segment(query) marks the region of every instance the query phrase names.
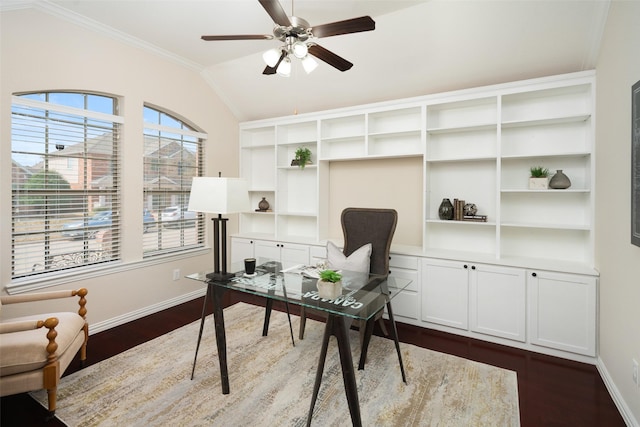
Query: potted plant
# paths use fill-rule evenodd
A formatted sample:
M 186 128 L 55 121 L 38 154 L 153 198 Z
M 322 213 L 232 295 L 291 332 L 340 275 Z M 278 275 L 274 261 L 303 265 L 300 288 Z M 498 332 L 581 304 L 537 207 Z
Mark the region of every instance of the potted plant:
M 319 274 L 320 277 L 317 282 L 318 294 L 321 298 L 330 299 L 334 299 L 342 294 L 342 281 L 341 283 L 342 275 L 334 270 L 322 270 Z
M 296 150 L 294 159 L 292 162 L 292 166 L 297 165 L 302 169 L 308 164 L 311 163 L 311 152 L 309 148 L 305 147 L 300 147 Z
M 549 178 L 548 180 L 549 170 L 541 166 L 534 166 L 530 168 L 529 189 L 536 190 L 544 189 L 548 189 Z

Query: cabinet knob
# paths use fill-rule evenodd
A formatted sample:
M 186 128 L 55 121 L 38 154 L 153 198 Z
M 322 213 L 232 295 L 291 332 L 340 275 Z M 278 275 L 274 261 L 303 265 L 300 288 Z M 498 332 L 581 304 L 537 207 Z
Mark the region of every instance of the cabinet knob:
M 471 267 L 473 271 L 474 270 L 476 269 L 476 266 L 475 265 Z
M 466 270 L 468 267 L 468 265 L 464 264 L 465 265 L 463 266 Z
M 533 272 L 532 275 L 532 277 L 537 277 L 537 273 L 535 272 Z

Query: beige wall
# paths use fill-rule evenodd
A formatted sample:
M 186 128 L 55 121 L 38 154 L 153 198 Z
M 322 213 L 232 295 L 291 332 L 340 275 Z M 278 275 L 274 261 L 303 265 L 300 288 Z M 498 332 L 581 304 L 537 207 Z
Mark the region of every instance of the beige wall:
M 640 79 L 640 1 L 614 1 L 611 6 L 597 67 L 596 152 L 596 265 L 600 272 L 600 318 L 599 347 L 601 361 L 636 421 L 640 422 L 640 390 L 632 381 L 632 357 L 640 363 L 640 247 L 630 244 L 630 201 L 631 97 L 631 86 Z
M 199 285 L 185 279 L 172 281 L 172 270 L 179 268 L 182 274 L 211 267 L 213 257 L 208 250 L 189 258 L 169 258 L 160 263 L 151 264 L 142 259 L 141 241 L 142 235 L 139 213 L 142 208 L 142 107 L 145 102 L 164 108 L 190 121 L 209 135 L 205 150 L 208 176 L 221 171 L 224 176 L 238 176 L 238 122 L 205 81 L 197 69 L 118 41 L 112 38 L 33 9 L 2 12 L 0 40 L 1 67 L 0 156 L 0 288 L 10 283 L 11 244 L 10 239 L 10 190 L 11 172 L 10 143 L 10 94 L 21 91 L 46 90 L 85 90 L 98 91 L 122 97 L 121 110 L 125 118 L 123 142 L 123 181 L 126 187 L 123 203 L 123 268 L 98 277 L 72 277 L 53 289 L 88 287 L 89 322 L 95 324 L 124 317 L 148 308 L 191 297 L 201 289 Z M 25 308 L 3 307 L 3 316 L 15 314 Z M 237 230 L 237 218 L 232 218 L 229 228 L 232 233 Z M 54 310 L 60 303 L 47 304 L 47 310 Z
M 398 222 L 393 240 L 394 244 L 422 247 L 423 189 L 423 166 L 421 157 L 409 158 L 331 162 L 329 173 L 329 239 L 341 242 L 343 235 L 340 220 L 342 210 L 348 207 L 393 208 L 398 211 Z

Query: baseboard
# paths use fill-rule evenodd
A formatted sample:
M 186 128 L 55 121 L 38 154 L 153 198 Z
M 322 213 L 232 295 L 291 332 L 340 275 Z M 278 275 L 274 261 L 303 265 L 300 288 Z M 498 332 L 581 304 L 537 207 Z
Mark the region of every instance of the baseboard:
M 89 328 L 90 335 L 104 331 L 129 322 L 158 312 L 203 296 L 205 295 L 206 287 L 192 292 L 149 306 L 100 322 L 94 323 L 90 323 Z
M 620 413 L 624 421 L 628 427 L 640 427 L 638 420 L 634 416 L 612 379 L 605 365 L 600 357 L 598 357 L 596 367 L 608 391 Z

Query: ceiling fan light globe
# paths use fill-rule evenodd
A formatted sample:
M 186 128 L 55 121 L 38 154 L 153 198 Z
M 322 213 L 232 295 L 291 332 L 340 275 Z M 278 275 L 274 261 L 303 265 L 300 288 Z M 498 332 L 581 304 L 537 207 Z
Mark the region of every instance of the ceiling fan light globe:
M 291 62 L 288 56 L 281 61 L 281 62 L 276 71 L 279 74 L 286 77 L 289 77 L 291 72 Z
M 267 51 L 263 53 L 263 59 L 267 66 L 274 67 L 277 63 L 280 57 L 280 53 L 279 49 L 274 48 Z
M 299 59 L 303 59 L 307 54 L 308 53 L 308 49 L 307 44 L 299 41 L 293 44 L 292 49 L 294 56 Z
M 312 57 L 307 55 L 307 56 L 303 58 L 301 62 L 306 73 L 309 74 L 318 66 L 318 62 L 313 59 Z

